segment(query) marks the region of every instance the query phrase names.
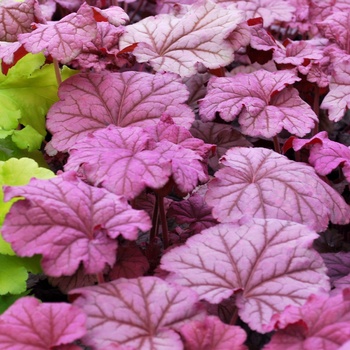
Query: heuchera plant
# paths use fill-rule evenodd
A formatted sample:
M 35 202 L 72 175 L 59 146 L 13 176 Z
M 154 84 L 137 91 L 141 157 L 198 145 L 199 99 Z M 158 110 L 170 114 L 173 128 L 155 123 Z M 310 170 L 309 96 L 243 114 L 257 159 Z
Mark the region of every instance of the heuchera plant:
M 350 221 L 350 155 L 349 120 L 350 93 L 349 1 L 269 0 L 159 0 L 155 2 L 100 0 L 0 0 L 0 185 L 0 349 L 109 350 L 235 350 L 254 349 L 277 350 L 347 350 L 350 345 L 350 241 L 348 233 Z

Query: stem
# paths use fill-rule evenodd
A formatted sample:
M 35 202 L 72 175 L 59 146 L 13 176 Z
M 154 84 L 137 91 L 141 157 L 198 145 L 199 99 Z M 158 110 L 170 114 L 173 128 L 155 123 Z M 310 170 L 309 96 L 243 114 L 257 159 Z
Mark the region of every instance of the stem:
M 105 283 L 105 280 L 102 272 L 96 274 L 98 283 L 99 284 Z
M 273 137 L 274 149 L 277 153 L 281 154 L 281 150 L 280 145 L 278 140 L 277 135 Z
M 158 234 L 159 220 L 159 213 L 158 209 L 159 205 L 158 200 L 158 196 L 156 196 L 156 198 L 153 210 L 152 217 L 152 227 L 150 233 L 150 237 L 149 242 L 152 243 L 155 239 Z
M 141 8 L 144 2 L 144 0 L 139 0 L 138 4 L 134 11 L 130 17 L 130 23 L 132 23 L 132 21 L 138 12 Z
M 164 203 L 164 197 L 162 196 L 158 196 L 157 194 L 157 196 L 159 199 L 159 209 L 160 219 L 162 227 L 162 233 L 163 243 L 164 249 L 167 249 L 169 245 L 169 237 L 167 223 L 165 210 Z
M 231 325 L 235 325 L 237 321 L 238 317 L 238 309 L 239 308 L 235 307 L 229 324 Z
M 59 64 L 57 60 L 58 59 L 53 59 L 54 68 L 56 77 L 56 80 L 58 84 L 58 88 L 62 82 L 61 74 Z

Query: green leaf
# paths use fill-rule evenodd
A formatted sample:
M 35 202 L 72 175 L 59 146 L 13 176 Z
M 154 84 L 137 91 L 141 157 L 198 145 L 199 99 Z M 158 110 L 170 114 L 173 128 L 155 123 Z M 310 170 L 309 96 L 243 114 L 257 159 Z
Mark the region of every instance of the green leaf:
M 11 306 L 14 302 L 20 298 L 29 294 L 31 292 L 29 291 L 22 292 L 24 293 L 14 295 L 12 294 L 0 295 L 0 314 L 1 314 L 8 309 L 7 308 Z

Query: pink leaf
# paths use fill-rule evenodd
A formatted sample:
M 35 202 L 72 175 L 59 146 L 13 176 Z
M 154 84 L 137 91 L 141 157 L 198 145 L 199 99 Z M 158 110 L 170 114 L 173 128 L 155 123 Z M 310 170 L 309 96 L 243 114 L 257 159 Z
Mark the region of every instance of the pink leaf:
M 63 63 L 67 63 L 76 57 L 83 50 L 83 45 L 95 38 L 97 33 L 96 22 L 93 16 L 91 7 L 85 4 L 81 7 L 77 13 L 73 13 L 66 16 L 58 22 L 51 22 L 47 24 L 36 24 L 36 28 L 33 32 L 26 34 L 21 34 L 18 36 L 19 40 L 24 46 L 28 52 L 37 53 L 43 51 L 47 55 L 49 55 Z
M 129 17 L 127 14 L 121 7 L 117 6 L 110 6 L 109 8 L 105 9 L 102 10 L 96 7 L 93 8 L 94 12 L 99 14 L 100 16 L 104 18 L 110 23 L 115 26 L 117 26 L 126 25 L 129 21 Z
M 350 58 L 345 57 L 335 65 L 332 72 L 332 76 L 331 81 L 329 87 L 330 91 L 325 97 L 320 107 L 328 110 L 328 116 L 330 120 L 336 122 L 342 119 L 345 113 L 346 109 L 350 107 Z
M 146 73 L 136 72 L 109 73 L 93 73 L 79 74 L 72 77 L 61 84 L 59 91 L 60 101 L 53 105 L 48 114 L 47 126 L 53 135 L 52 145 L 59 150 L 63 151 L 68 149 L 90 132 L 103 128 L 111 124 L 122 126 L 135 125 L 144 127 L 156 124 L 164 112 L 171 116 L 176 123 L 186 128 L 190 127 L 194 119 L 194 113 L 185 103 L 189 94 L 177 75 L 167 73 L 154 75 Z
M 0 41 L 16 42 L 17 38 L 17 35 L 21 33 L 27 33 L 33 31 L 31 26 L 32 22 L 37 22 L 37 18 L 42 20 L 40 13 L 40 9 L 37 0 L 26 0 L 22 2 L 9 0 L 5 2 L 3 0 L 0 6 Z
M 217 224 L 217 220 L 213 218 L 211 213 L 212 207 L 208 206 L 205 202 L 202 196 L 198 194 L 195 194 L 187 199 L 180 202 L 174 202 L 172 203 L 168 212 L 168 216 L 174 218 L 178 224 L 188 224 L 189 228 L 192 232 L 194 234 L 201 232 L 204 229 L 208 228 Z
M 341 345 L 350 340 L 350 301 L 349 288 L 341 293 L 333 297 L 329 297 L 326 295 L 314 295 L 310 296 L 306 304 L 301 307 L 290 306 L 280 315 L 276 315 L 272 323 L 275 324 L 275 329 L 279 330 L 273 336 L 270 343 L 263 350 L 296 350 L 300 349 L 311 350 L 319 349 L 320 350 L 338 350 Z
M 312 242 L 318 235 L 304 226 L 296 223 L 272 219 L 265 220 L 255 219 L 244 225 L 222 224 L 205 230 L 201 233 L 189 238 L 184 246 L 177 247 L 163 255 L 161 268 L 173 273 L 166 279 L 194 289 L 202 299 L 212 303 L 218 303 L 235 293 L 240 318 L 253 329 L 259 332 L 266 332 L 264 326 L 268 324 L 273 314 L 280 312 L 288 305 L 302 305 L 310 294 L 330 289 L 325 267 L 322 259 L 316 251 L 310 249 Z
M 28 186 L 5 187 L 5 201 L 15 197 L 24 196 L 25 200 L 18 201 L 12 206 L 3 226 L 2 232 L 4 239 L 11 243 L 16 254 L 20 256 L 31 256 L 38 253 L 43 255 L 42 265 L 45 272 L 49 275 L 56 277 L 73 274 L 82 262 L 88 274 L 101 272 L 107 264 L 111 266 L 115 263 L 117 246 L 116 237 L 122 235 L 128 239 L 137 239 L 138 230 L 148 230 L 150 226 L 150 219 L 145 212 L 132 210 L 126 200 L 100 188 L 92 187 L 77 179 L 73 171 L 49 180 L 32 179 Z
M 235 9 L 225 9 L 208 0 L 192 4 L 183 16 L 175 16 L 171 14 L 164 14 L 153 17 L 148 17 L 128 27 L 127 33 L 123 35 L 120 41 L 120 47 L 124 48 L 138 42 L 137 48 L 133 52 L 139 62 L 149 62 L 156 71 L 165 71 L 177 73 L 184 77 L 196 74 L 198 62 L 208 68 L 218 68 L 233 62 L 234 51 L 228 40 L 225 40 L 228 36 L 243 19 L 243 13 Z
M 229 349 L 234 350 L 243 350 L 248 349 L 243 344 L 246 339 L 246 335 L 242 328 L 235 326 L 225 324 L 220 321 L 220 319 L 214 316 L 210 316 L 202 321 L 193 321 L 184 325 L 181 330 L 181 334 L 185 340 L 185 350 L 225 350 Z
M 97 350 L 104 349 L 107 344 L 112 342 L 133 347 L 144 350 L 183 350 L 183 345 L 178 332 L 185 323 L 197 319 L 202 319 L 204 315 L 198 304 L 198 297 L 196 293 L 187 288 L 175 285 L 171 285 L 156 277 L 142 277 L 135 279 L 121 279 L 97 286 L 78 289 L 72 292 L 82 294 L 73 304 L 82 308 L 87 315 L 87 325 L 88 333 L 83 339 L 84 343 L 91 345 Z
M 296 89 L 290 87 L 286 89 L 286 85 L 292 84 L 300 79 L 292 71 L 286 71 L 270 72 L 262 70 L 258 70 L 249 74 L 238 74 L 233 77 L 213 78 L 209 81 L 208 88 L 208 92 L 205 98 L 200 101 L 200 113 L 202 120 L 206 121 L 213 120 L 216 112 L 219 112 L 222 119 L 226 121 L 232 121 L 239 115 L 239 122 L 242 127 L 242 132 L 251 136 L 255 136 L 272 137 L 278 134 L 284 128 L 293 134 L 303 136 L 311 130 L 318 118 L 309 105 L 300 98 Z
M 13 305 L 0 316 L 0 347 L 4 349 L 21 350 L 19 349 L 31 350 L 54 349 L 76 349 L 76 347 L 66 345 L 82 337 L 86 332 L 85 326 L 86 318 L 84 314 L 78 307 L 65 303 L 41 303 L 36 299 L 32 297 L 23 297 L 15 302 Z
M 293 139 L 293 148 L 297 151 L 307 146 L 310 147 L 309 163 L 314 167 L 317 173 L 323 176 L 327 175 L 339 166 L 341 166 L 345 177 L 350 182 L 350 151 L 349 147 L 334 141 L 329 140 L 327 132 L 320 132 L 309 140 L 299 139 Z
M 169 179 L 171 172 L 171 164 L 169 159 L 161 160 L 161 153 L 157 150 L 150 150 L 149 145 L 151 141 L 149 134 L 138 127 L 117 127 L 111 124 L 109 127 L 98 130 L 82 139 L 70 150 L 70 156 L 64 170 L 81 170 L 88 181 L 92 183 L 96 186 L 100 185 L 117 194 L 125 196 L 128 200 L 134 198 L 142 192 L 147 186 L 156 189 L 163 187 Z
M 220 161 L 225 167 L 214 174 L 216 178 L 209 185 L 209 189 L 206 196 L 207 203 L 213 207 L 213 216 L 222 222 L 236 222 L 244 217 L 275 218 L 302 223 L 317 231 L 324 231 L 328 226 L 329 220 L 335 223 L 344 224 L 349 222 L 350 218 L 349 207 L 338 193 L 318 177 L 313 168 L 305 164 L 292 161 L 281 155 L 268 149 L 258 148 L 237 148 L 230 149 Z

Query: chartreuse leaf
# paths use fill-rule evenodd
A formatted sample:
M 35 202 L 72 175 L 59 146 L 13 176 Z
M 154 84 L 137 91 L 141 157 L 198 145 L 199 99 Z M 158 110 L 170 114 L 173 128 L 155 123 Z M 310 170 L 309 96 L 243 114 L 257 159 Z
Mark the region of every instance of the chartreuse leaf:
M 3 240 L 0 234 L 0 295 L 17 294 L 25 292 L 26 288 L 26 282 L 28 275 L 28 271 L 35 273 L 41 272 L 40 262 L 41 256 L 35 256 L 28 258 L 21 258 L 16 256 L 9 244 Z M 40 168 L 34 160 L 27 158 L 18 159 L 12 158 L 6 161 L 0 161 L 0 185 L 22 185 L 27 184 L 32 177 L 44 178 L 49 178 L 55 176 L 49 169 Z M 13 202 L 19 199 L 15 199 L 5 203 L 3 201 L 3 192 L 0 188 L 0 225 L 2 225 L 6 214 L 9 210 Z
M 4 138 L 8 136 L 12 135 L 12 139 L 17 146 L 22 149 L 34 150 L 39 148 L 46 134 L 45 121 L 45 115 L 52 104 L 57 101 L 57 93 L 58 87 L 53 64 L 44 65 L 45 59 L 44 54 L 27 54 L 10 69 L 7 75 L 0 73 L 0 138 Z M 65 68 L 62 72 L 62 79 L 66 78 L 75 72 Z

